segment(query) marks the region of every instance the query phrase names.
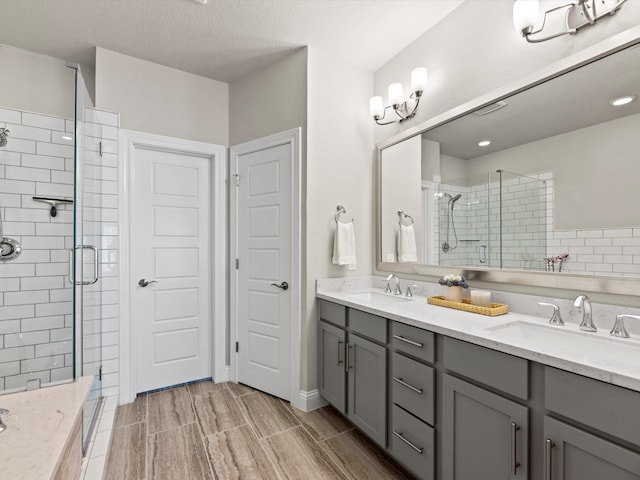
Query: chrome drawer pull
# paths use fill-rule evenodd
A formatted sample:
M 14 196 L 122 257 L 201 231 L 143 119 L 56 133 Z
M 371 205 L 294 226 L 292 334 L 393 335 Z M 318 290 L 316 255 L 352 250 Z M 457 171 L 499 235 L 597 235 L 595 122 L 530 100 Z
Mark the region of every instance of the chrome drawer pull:
M 517 431 L 520 429 L 515 422 L 511 422 L 511 450 L 512 448 L 511 457 L 511 472 L 513 476 L 517 475 L 517 468 L 521 465 L 517 460 Z
M 341 345 L 345 342 L 343 342 L 339 340 L 338 343 L 338 349 L 337 358 L 338 358 L 337 362 L 337 366 L 341 366 L 339 365 L 344 361 L 340 359 Z
M 552 480 L 552 449 L 554 445 L 551 439 L 547 438 L 545 441 L 545 480 Z
M 423 348 L 424 345 L 421 343 L 410 340 L 398 335 L 393 335 L 393 338 L 419 348 Z
M 407 383 L 400 378 L 393 376 L 392 378 L 394 381 L 407 388 L 418 394 L 422 395 L 423 393 L 423 389 L 418 388 L 411 385 Z
M 420 447 L 418 447 L 404 437 L 403 434 L 398 432 L 394 430 L 393 434 L 413 449 L 420 454 L 423 454 L 424 450 L 424 448 Z

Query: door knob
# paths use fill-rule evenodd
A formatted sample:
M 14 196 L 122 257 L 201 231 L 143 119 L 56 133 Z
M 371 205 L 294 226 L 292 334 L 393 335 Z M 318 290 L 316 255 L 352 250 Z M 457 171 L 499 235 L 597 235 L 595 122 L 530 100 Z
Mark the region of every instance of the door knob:
M 281 289 L 285 291 L 288 290 L 289 286 L 287 282 L 285 281 L 284 281 L 280 284 L 272 283 L 271 286 L 274 286 Z
M 156 281 L 147 281 L 144 278 L 139 280 L 138 285 L 144 288 L 153 283 L 159 283 Z

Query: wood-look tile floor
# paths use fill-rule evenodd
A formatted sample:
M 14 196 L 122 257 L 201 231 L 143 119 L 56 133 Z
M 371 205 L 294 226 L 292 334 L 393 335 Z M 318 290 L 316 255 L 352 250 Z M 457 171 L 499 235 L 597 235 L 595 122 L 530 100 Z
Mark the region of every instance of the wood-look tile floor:
M 240 384 L 201 382 L 139 397 L 135 402 L 118 408 L 104 478 L 108 480 L 188 480 L 219 479 L 223 480 L 298 479 L 348 479 L 352 480 L 411 479 L 384 451 L 370 441 L 330 406 L 307 413 L 301 412 L 281 400 Z

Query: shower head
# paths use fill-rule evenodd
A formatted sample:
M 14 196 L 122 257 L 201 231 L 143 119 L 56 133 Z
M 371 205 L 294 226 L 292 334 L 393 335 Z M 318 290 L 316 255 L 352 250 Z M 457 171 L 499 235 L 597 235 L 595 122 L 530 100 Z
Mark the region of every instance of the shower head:
M 0 148 L 6 146 L 8 142 L 8 137 L 10 133 L 11 132 L 7 129 L 2 127 L 0 127 Z
M 458 194 L 453 197 L 450 197 L 450 200 L 452 204 L 459 200 L 460 199 L 462 195 L 460 194 Z

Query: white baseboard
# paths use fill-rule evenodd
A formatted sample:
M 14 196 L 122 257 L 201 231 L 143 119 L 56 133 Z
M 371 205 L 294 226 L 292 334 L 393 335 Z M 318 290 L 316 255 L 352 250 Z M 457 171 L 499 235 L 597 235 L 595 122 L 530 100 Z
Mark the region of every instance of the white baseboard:
M 317 389 L 309 391 L 299 390 L 298 398 L 291 402 L 293 406 L 305 412 L 308 412 L 322 407 L 328 405 L 328 402 L 322 397 Z

